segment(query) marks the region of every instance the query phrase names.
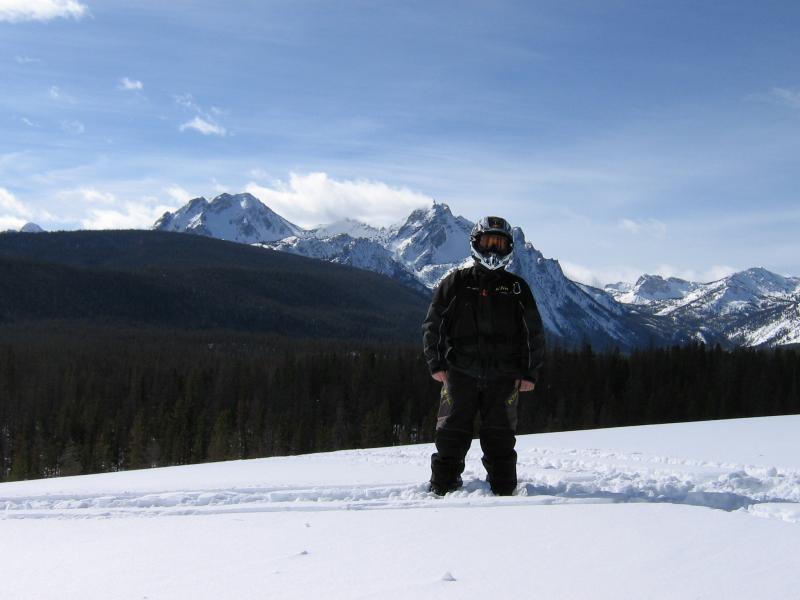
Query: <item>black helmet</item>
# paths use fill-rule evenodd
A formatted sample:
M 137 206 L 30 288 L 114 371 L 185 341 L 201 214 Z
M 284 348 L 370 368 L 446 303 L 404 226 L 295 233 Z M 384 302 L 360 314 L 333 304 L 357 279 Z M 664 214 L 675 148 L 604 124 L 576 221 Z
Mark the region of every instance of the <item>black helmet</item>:
M 474 226 L 470 236 L 471 253 L 475 260 L 489 269 L 494 270 L 505 267 L 510 261 L 513 250 L 513 236 L 511 227 L 507 221 L 501 217 L 490 216 L 481 218 Z M 480 239 L 487 236 L 482 243 Z

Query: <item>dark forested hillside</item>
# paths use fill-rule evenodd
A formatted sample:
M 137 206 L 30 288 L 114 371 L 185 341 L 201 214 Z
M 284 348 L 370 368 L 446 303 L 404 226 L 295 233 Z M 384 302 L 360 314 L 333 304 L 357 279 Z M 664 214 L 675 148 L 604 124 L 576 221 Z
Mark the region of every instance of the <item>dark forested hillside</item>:
M 64 320 L 117 326 L 153 325 L 175 329 L 228 329 L 294 336 L 409 341 L 416 340 L 429 299 L 384 276 L 362 270 L 250 246 L 185 234 L 149 231 L 80 231 L 31 234 L 14 233 L 0 234 L 0 323 Z

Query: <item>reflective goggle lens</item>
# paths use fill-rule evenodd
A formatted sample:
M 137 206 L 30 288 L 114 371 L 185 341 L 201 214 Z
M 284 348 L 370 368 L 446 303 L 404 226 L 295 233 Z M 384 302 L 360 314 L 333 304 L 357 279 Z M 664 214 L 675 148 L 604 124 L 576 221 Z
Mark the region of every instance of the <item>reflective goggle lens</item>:
M 498 234 L 483 234 L 479 239 L 478 243 L 480 248 L 483 250 L 493 250 L 502 253 L 508 252 L 509 248 L 509 242 L 506 237 Z

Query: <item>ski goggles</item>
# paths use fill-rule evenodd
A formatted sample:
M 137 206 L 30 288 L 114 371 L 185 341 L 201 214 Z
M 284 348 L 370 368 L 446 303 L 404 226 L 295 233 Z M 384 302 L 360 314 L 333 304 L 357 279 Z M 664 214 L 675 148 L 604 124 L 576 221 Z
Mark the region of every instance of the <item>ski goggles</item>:
M 507 254 L 510 250 L 510 243 L 508 237 L 504 235 L 491 233 L 483 233 L 478 240 L 478 245 L 481 250 L 488 251 L 493 251 L 502 254 Z

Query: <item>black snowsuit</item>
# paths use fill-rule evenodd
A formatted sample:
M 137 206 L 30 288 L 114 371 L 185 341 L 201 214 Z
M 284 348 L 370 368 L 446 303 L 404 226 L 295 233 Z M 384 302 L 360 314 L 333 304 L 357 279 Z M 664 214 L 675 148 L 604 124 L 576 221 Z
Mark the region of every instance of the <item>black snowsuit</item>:
M 476 413 L 481 415 L 480 441 L 483 452 L 483 461 L 492 490 L 498 494 L 511 494 L 517 485 L 515 440 L 518 398 L 518 378 L 536 383 L 544 354 L 544 331 L 536 303 L 528 285 L 523 279 L 502 269 L 492 271 L 476 263 L 472 267 L 456 270 L 442 281 L 436 291 L 423 326 L 424 353 L 431 373 L 447 370 L 449 383 L 442 386 L 435 438 L 437 452 L 432 455 L 432 487 L 440 491 L 457 489 L 460 485 L 465 456 L 470 447 Z

